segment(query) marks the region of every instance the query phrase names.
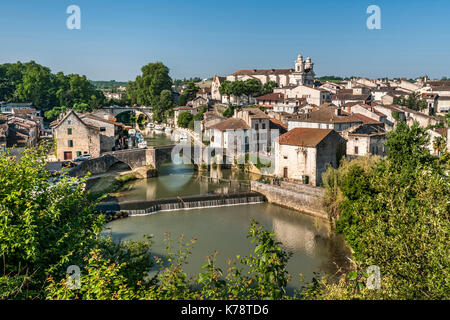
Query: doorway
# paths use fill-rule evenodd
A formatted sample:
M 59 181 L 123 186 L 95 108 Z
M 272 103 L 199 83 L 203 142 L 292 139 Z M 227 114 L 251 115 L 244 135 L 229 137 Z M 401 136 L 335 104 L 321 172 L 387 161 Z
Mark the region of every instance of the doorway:
M 70 151 L 68 152 L 64 152 L 64 160 L 72 160 L 72 152 Z

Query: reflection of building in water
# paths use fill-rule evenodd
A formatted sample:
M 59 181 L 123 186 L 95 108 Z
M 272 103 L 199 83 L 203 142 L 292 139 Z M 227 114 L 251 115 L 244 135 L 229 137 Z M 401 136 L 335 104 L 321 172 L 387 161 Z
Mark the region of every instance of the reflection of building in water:
M 145 189 L 146 195 L 146 199 L 148 200 L 152 200 L 157 198 L 156 193 L 157 190 L 156 185 L 155 183 L 146 183 L 146 187 Z
M 223 171 L 222 171 L 220 166 L 219 166 L 215 168 L 212 166 L 211 165 L 210 173 L 210 177 L 213 178 L 219 179 L 223 179 Z
M 293 224 L 289 221 L 273 216 L 273 229 L 276 235 L 278 241 L 282 242 L 284 246 L 285 246 L 291 250 L 300 251 L 304 252 L 312 256 L 315 252 L 317 255 L 316 240 L 316 235 L 320 235 L 318 234 L 321 233 L 316 230 L 308 229 L 305 225 Z

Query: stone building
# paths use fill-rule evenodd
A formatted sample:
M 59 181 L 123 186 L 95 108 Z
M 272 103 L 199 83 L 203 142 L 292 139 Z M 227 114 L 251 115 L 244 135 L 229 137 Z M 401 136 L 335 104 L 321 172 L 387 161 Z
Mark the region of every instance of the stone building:
M 346 152 L 348 156 L 364 156 L 369 154 L 381 156 L 383 157 L 387 155 L 387 151 L 384 145 L 387 140 L 386 135 L 386 131 L 380 126 L 376 124 L 364 124 L 348 132 L 347 139 L 347 152 Z
M 41 130 L 41 126 L 39 121 L 21 117 L 13 116 L 9 116 L 8 119 L 7 147 L 32 147 L 37 146 L 39 141 Z
M 274 93 L 283 93 L 285 98 L 294 99 L 304 99 L 307 103 L 316 105 L 320 105 L 324 103 L 328 103 L 332 101 L 330 92 L 324 89 L 318 87 L 314 87 L 310 85 L 293 85 L 289 86 L 277 88 L 274 88 Z
M 246 69 L 238 70 L 226 77 L 226 80 L 231 81 L 245 81 L 249 79 L 258 79 L 262 85 L 270 81 L 273 81 L 277 83 L 279 87 L 283 87 L 291 85 L 313 85 L 315 76 L 314 69 L 314 64 L 308 56 L 305 61 L 300 53 L 294 63 L 294 69 Z
M 317 109 L 305 114 L 299 114 L 296 118 L 288 119 L 288 126 L 289 130 L 296 128 L 308 128 L 329 129 L 333 129 L 338 132 L 341 132 L 362 124 L 363 122 L 357 117 L 342 110 L 342 109 L 330 104 L 324 104 Z
M 249 151 L 249 144 L 248 131 L 250 127 L 243 119 L 237 118 L 229 118 L 225 120 L 211 125 L 207 125 L 205 128 L 210 139 L 210 147 L 220 149 L 225 149 L 230 151 L 233 151 L 235 155 L 241 154 Z
M 74 112 L 70 110 L 58 120 L 52 123 L 53 130 L 54 134 L 56 157 L 58 161 L 69 160 L 73 160 L 75 157 L 88 154 L 95 158 L 100 156 L 101 150 L 100 128 L 85 122 Z
M 322 182 L 322 175 L 327 169 L 329 165 L 337 168 L 341 156 L 345 156 L 346 146 L 346 140 L 341 137 L 337 132 L 331 129 L 301 128 L 295 128 L 277 138 L 274 143 L 275 151 L 275 175 L 287 179 L 308 181 L 308 185 L 319 186 Z
M 294 68 L 288 69 L 244 69 L 238 70 L 225 77 L 214 76 L 212 84 L 211 93 L 212 99 L 219 101 L 223 103 L 239 104 L 247 102 L 248 105 L 256 102 L 252 97 L 242 96 L 244 97 L 224 96 L 220 95 L 219 89 L 221 84 L 226 80 L 231 82 L 238 81 L 245 81 L 250 79 L 254 79 L 258 81 L 263 85 L 270 81 L 275 82 L 279 88 L 286 87 L 290 87 L 304 85 L 314 85 L 314 79 L 315 75 L 314 70 L 314 64 L 309 56 L 305 61 L 300 53 L 294 63 Z
M 90 114 L 83 114 L 85 115 L 80 115 L 80 119 L 85 123 L 99 128 L 100 133 L 100 153 L 123 149 L 126 147 L 125 136 L 125 127 L 123 124 L 110 120 L 106 119 Z
M 252 137 L 250 137 L 250 143 L 255 143 L 254 151 L 266 151 L 271 145 L 270 127 L 270 123 L 269 116 L 264 112 L 258 108 L 244 108 L 240 109 L 235 109 L 233 118 L 243 119 L 252 131 Z

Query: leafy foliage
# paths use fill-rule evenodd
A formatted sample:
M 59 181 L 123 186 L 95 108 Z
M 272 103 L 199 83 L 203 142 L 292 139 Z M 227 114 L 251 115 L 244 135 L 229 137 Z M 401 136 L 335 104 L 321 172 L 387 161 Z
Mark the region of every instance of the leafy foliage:
M 388 135 L 387 145 L 389 149 L 387 159 L 372 158 L 365 167 L 361 161 L 352 161 L 345 164 L 332 175 L 328 172 L 327 191 L 335 201 L 333 217 L 337 216 L 336 231 L 344 234 L 347 242 L 354 251 L 355 271 L 359 271 L 370 265 L 377 265 L 382 271 L 382 289 L 370 292 L 363 290 L 357 294 L 349 289 L 350 283 L 348 279 L 336 285 L 326 285 L 322 288 L 334 297 L 348 298 L 431 299 L 449 299 L 449 278 L 448 241 L 450 226 L 448 213 L 450 184 L 449 180 L 425 146 L 428 139 L 424 130 L 415 124 L 410 127 L 403 123 L 399 123 L 397 128 Z
M 105 104 L 106 100 L 102 92 L 96 89 L 86 77 L 75 74 L 64 75 L 61 71 L 56 74 L 51 73 L 50 69 L 31 61 L 26 63 L 18 62 L 14 64 L 6 64 L 0 65 L 0 101 L 15 102 L 32 102 L 35 107 L 45 112 L 51 110 L 56 107 L 72 108 L 80 104 L 84 104 L 88 105 L 90 109 L 98 108 Z M 55 112 L 47 115 L 54 116 Z

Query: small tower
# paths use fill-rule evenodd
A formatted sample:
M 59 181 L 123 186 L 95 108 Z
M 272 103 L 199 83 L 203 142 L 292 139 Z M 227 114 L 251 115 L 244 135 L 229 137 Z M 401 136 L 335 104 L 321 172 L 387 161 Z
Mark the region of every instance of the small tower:
M 304 68 L 307 69 L 311 69 L 312 71 L 314 64 L 312 62 L 310 57 L 307 57 L 306 62 Z
M 304 62 L 303 58 L 301 54 L 299 54 L 297 60 L 295 62 L 295 71 L 296 73 L 300 73 L 304 72 L 304 67 L 305 69 Z

